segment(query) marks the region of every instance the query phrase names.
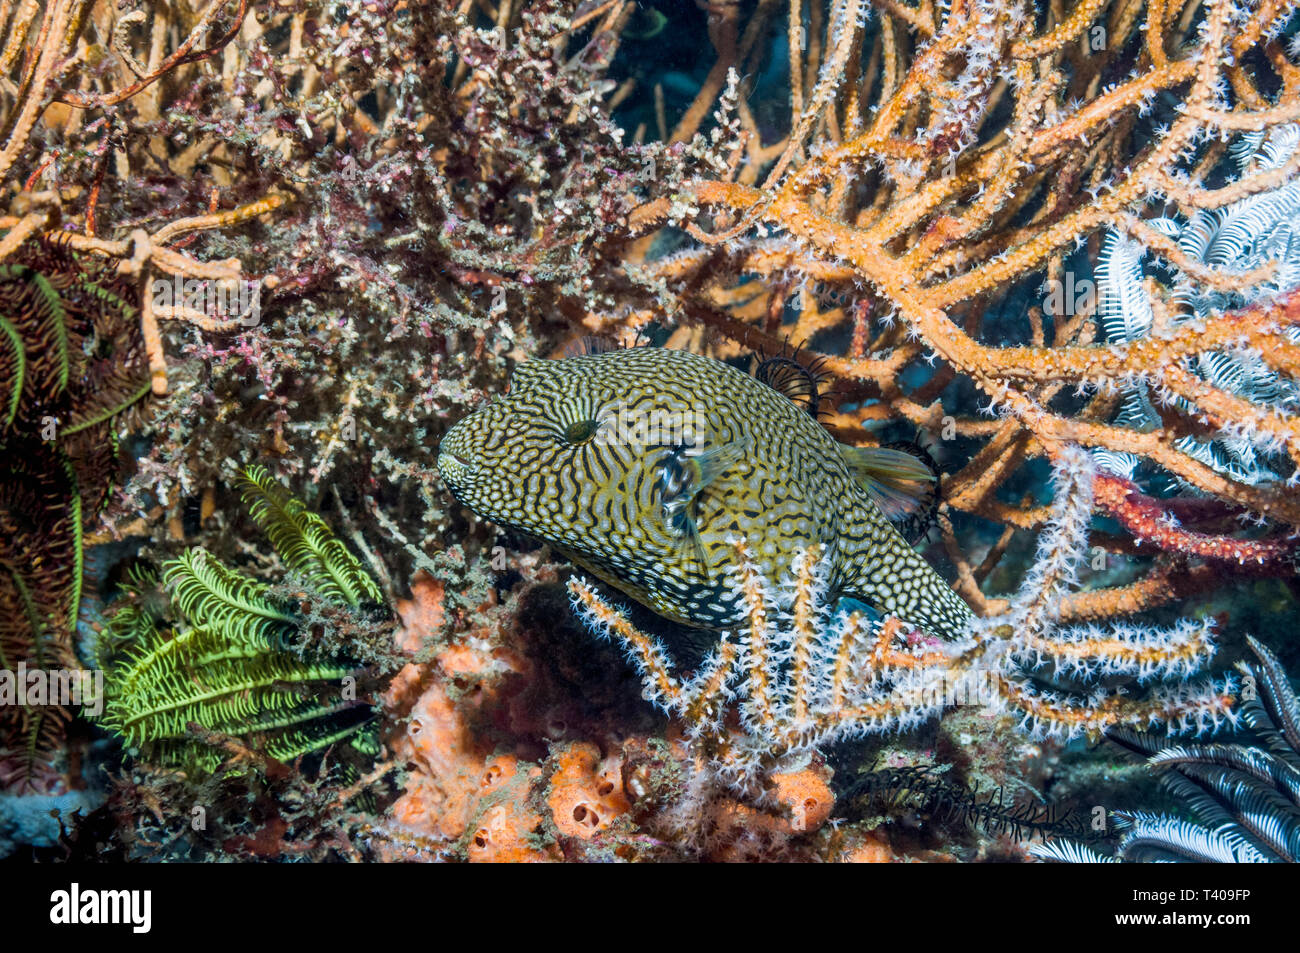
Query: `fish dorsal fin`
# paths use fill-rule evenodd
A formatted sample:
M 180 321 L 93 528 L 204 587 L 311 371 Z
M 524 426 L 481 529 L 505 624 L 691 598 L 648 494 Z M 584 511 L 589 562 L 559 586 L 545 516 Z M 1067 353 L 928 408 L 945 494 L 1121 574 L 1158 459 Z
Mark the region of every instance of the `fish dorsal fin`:
M 937 504 L 937 476 L 932 467 L 915 452 L 894 447 L 854 447 L 839 445 L 839 451 L 850 471 L 892 523 L 909 523 L 920 517 L 922 523 L 927 521 L 926 513 Z

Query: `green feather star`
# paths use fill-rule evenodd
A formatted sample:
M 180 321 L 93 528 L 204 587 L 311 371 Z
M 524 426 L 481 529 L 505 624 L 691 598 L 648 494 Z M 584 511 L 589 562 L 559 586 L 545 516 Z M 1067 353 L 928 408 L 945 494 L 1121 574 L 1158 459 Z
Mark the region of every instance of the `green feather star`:
M 278 760 L 289 761 L 345 740 L 369 748 L 367 706 L 344 688 L 358 667 L 346 659 L 323 656 L 295 646 L 300 624 L 291 607 L 274 598 L 271 587 L 223 563 L 197 547 L 162 565 L 160 576 L 166 609 L 141 598 L 153 580 L 138 579 L 133 598 L 113 615 L 102 643 L 118 659 L 107 666 L 103 723 L 147 760 L 201 774 L 213 772 L 229 754 L 207 740 L 208 734 L 226 738 Z M 239 475 L 244 500 L 284 563 L 327 600 L 356 608 L 362 600 L 381 601 L 379 588 L 323 521 L 257 466 Z

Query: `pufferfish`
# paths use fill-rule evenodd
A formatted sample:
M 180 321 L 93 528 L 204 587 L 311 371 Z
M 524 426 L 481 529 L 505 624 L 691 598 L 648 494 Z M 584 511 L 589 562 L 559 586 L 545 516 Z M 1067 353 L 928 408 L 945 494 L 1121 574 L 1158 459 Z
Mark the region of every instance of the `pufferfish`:
M 967 605 L 906 541 L 883 510 L 898 499 L 897 487 L 934 477 L 919 461 L 901 451 L 843 446 L 787 394 L 718 360 L 684 351 L 638 347 L 523 363 L 515 370 L 506 393 L 453 425 L 439 445 L 438 471 L 457 499 L 483 518 L 544 540 L 577 564 L 661 615 L 690 626 L 726 630 L 745 621 L 745 602 L 736 582 L 739 556 L 733 541 L 742 538 L 771 592 L 780 592 L 795 553 L 817 543 L 826 557 L 831 593 L 852 596 L 940 637 L 954 638 L 973 615 Z

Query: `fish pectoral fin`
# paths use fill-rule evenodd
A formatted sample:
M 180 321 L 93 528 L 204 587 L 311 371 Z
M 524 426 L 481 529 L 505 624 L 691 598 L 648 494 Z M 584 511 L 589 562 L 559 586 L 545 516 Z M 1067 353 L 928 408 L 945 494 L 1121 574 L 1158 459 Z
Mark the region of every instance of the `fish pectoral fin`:
M 934 494 L 937 477 L 918 457 L 903 451 L 876 447 L 852 447 L 839 444 L 839 451 L 848 468 L 888 519 L 894 522 L 920 510 Z
M 690 455 L 682 448 L 672 451 L 661 465 L 659 484 L 660 502 L 668 516 L 686 513 L 691 503 L 709 486 L 718 480 L 727 469 L 743 458 L 750 445 L 750 440 L 743 439 L 721 444 L 699 455 Z
M 693 518 L 687 518 L 685 529 L 686 535 L 683 544 L 689 544 L 691 550 L 700 567 L 701 573 L 704 577 L 708 577 L 709 568 L 701 537 L 696 524 Z
M 693 510 L 693 504 L 708 486 L 716 482 L 725 471 L 743 458 L 751 443 L 746 438 L 719 445 L 698 455 L 688 455 L 683 450 L 674 451 L 663 466 L 660 482 L 660 501 L 665 525 L 674 536 L 690 545 L 704 575 L 708 575 L 708 564 Z
M 723 472 L 742 459 L 748 451 L 750 444 L 749 439 L 739 439 L 720 445 L 697 456 L 687 458 L 697 470 L 697 485 L 694 491 L 694 496 L 717 480 Z

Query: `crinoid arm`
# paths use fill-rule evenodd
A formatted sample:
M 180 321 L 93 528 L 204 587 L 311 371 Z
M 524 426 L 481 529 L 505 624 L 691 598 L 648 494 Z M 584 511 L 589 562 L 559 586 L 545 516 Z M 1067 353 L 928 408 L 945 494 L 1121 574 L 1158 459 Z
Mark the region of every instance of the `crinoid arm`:
M 1054 840 L 1041 843 L 1032 844 L 1027 848 L 1030 855 L 1040 860 L 1074 864 L 1081 863 L 1114 863 L 1118 862 L 1115 858 L 1101 854 L 1084 845 L 1064 840 Z
M 818 418 L 822 411 L 822 367 L 819 358 L 807 363 L 798 359 L 797 349 L 791 354 L 785 353 L 763 357 L 754 372 L 755 379 L 777 391 L 794 403 L 802 407 L 814 418 Z
M 1239 669 L 1257 695 L 1246 702 L 1244 720 L 1266 746 L 1233 740 L 1208 743 L 1170 744 L 1168 738 L 1117 727 L 1106 732 L 1109 741 L 1144 760 L 1151 770 L 1158 773 L 1162 787 L 1194 816 L 1195 820 L 1143 811 L 1114 812 L 1118 828 L 1124 832 L 1116 847 L 1115 859 L 1132 861 L 1157 860 L 1228 863 L 1296 862 L 1300 857 L 1300 759 L 1285 733 L 1275 726 L 1285 721 L 1295 699 L 1285 674 L 1273 653 L 1252 637 L 1247 639 L 1257 661 L 1239 663 Z M 1067 840 L 1055 840 L 1031 849 L 1032 854 L 1046 860 L 1078 862 L 1080 846 Z
M 364 600 L 381 602 L 383 597 L 378 587 L 351 552 L 337 539 L 321 518 L 274 480 L 263 466 L 251 466 L 241 472 L 239 482 L 245 503 L 254 519 L 267 535 L 279 555 L 290 568 L 306 577 L 323 595 L 340 600 L 355 608 Z

